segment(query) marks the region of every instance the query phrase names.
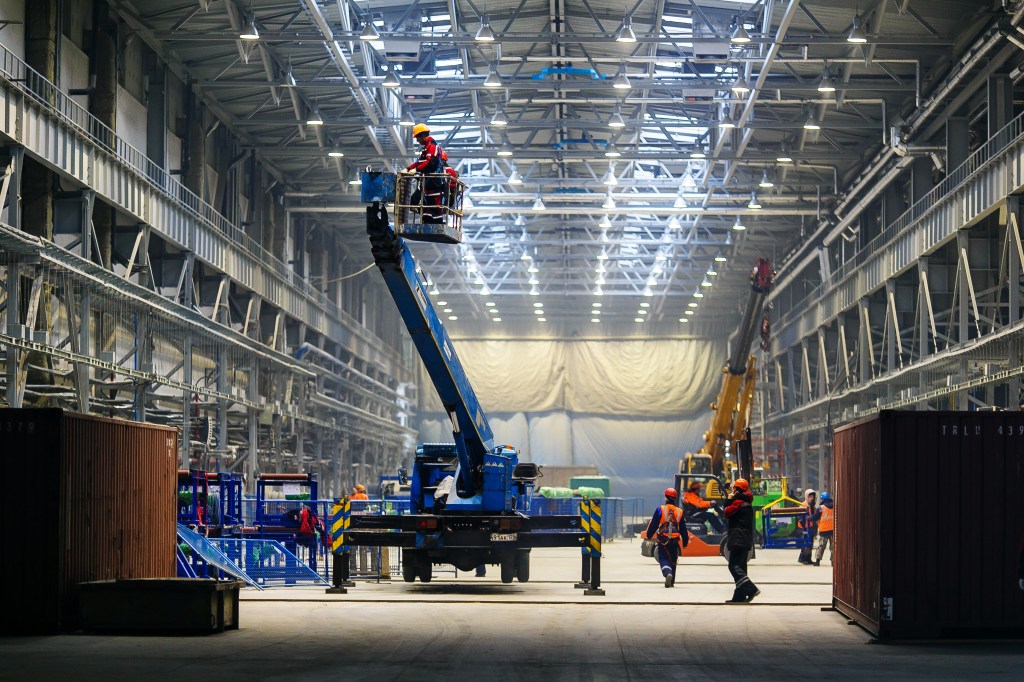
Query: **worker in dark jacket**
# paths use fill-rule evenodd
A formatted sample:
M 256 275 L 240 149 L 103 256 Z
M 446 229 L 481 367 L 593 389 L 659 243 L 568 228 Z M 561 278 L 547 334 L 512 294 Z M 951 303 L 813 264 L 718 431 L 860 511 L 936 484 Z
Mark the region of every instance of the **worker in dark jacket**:
M 747 566 L 748 556 L 754 541 L 754 510 L 752 506 L 753 496 L 750 491 L 749 483 L 741 477 L 734 482 L 729 504 L 724 511 L 728 526 L 726 542 L 729 570 L 735 582 L 734 594 L 726 603 L 734 604 L 749 603 L 761 592 L 747 575 Z
M 673 488 L 669 488 L 664 491 L 665 503 L 656 509 L 645 532 L 640 534 L 643 539 L 651 539 L 657 542 L 657 556 L 665 581 L 665 588 L 673 587 L 675 580 L 678 557 L 688 543 L 688 535 L 684 527 L 682 510 L 676 505 L 678 492 Z
M 797 524 L 799 528 L 805 531 L 810 540 L 810 545 L 801 548 L 798 559 L 799 563 L 806 565 L 813 565 L 812 554 L 812 549 L 817 530 L 817 525 L 821 514 L 820 509 L 817 503 L 817 494 L 815 490 L 808 488 L 805 492 L 805 500 L 803 504 L 807 509 L 807 515 L 798 519 Z

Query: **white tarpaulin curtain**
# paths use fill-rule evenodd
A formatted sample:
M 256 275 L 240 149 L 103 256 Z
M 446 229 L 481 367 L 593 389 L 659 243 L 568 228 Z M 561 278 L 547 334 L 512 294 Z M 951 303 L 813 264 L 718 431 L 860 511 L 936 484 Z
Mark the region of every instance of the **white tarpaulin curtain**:
M 601 473 L 612 478 L 614 495 L 652 496 L 671 483 L 681 455 L 700 446 L 710 418 L 709 405 L 719 390 L 726 347 L 710 340 L 617 340 L 613 341 L 493 340 L 456 339 L 453 343 L 488 418 L 497 444 L 508 443 L 521 449 L 522 459 L 548 465 L 596 465 Z M 451 428 L 426 372 L 420 368 L 421 415 L 420 436 L 424 442 L 451 442 Z

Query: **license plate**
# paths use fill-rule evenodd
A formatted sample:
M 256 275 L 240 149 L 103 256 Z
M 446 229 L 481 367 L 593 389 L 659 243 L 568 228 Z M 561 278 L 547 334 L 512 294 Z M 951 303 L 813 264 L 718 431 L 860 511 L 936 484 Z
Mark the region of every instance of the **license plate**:
M 518 533 L 492 533 L 490 537 L 491 542 L 513 542 L 517 541 L 518 537 Z

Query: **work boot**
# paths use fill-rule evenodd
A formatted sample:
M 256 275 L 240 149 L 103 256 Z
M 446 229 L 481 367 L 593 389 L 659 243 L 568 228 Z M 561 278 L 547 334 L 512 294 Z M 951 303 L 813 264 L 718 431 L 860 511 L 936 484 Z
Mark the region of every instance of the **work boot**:
M 759 589 L 755 587 L 752 592 L 748 593 L 745 598 L 745 600 L 748 604 L 750 602 L 761 593 Z
M 664 584 L 666 588 L 668 588 L 672 587 L 673 583 L 673 579 L 671 574 L 670 573 L 665 575 L 665 580 Z
M 820 560 L 816 560 L 813 565 L 816 566 L 820 566 L 821 563 Z
M 732 598 L 728 600 L 724 600 L 726 604 L 743 604 L 747 603 L 747 599 L 735 593 Z

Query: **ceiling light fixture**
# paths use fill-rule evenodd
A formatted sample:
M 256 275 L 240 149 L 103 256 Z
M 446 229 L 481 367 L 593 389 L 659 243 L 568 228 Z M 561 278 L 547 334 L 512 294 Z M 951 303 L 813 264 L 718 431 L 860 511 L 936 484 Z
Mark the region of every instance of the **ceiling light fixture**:
M 653 296 L 653 292 L 650 285 L 646 285 L 642 291 L 642 295 L 646 297 L 651 297 Z M 640 321 L 640 318 L 638 318 L 638 321 Z
M 396 88 L 401 86 L 401 81 L 395 72 L 389 65 L 387 73 L 382 82 L 383 87 L 390 88 Z
M 501 145 L 497 151 L 497 156 L 502 157 L 509 157 L 513 156 L 514 152 L 512 148 L 507 141 Z
M 715 256 L 714 261 L 717 262 L 722 263 L 727 262 L 728 258 L 723 254 L 719 254 Z
M 341 158 L 345 156 L 342 150 L 336 147 L 328 151 L 328 156 L 332 158 Z
M 539 296 L 540 294 L 539 290 L 536 286 L 532 286 L 529 295 L 534 296 Z
M 751 38 L 740 22 L 736 21 L 730 37 L 730 42 L 737 44 L 746 44 L 751 42 Z
M 607 157 L 612 158 L 616 158 L 621 157 L 621 153 L 614 144 L 609 144 L 606 148 L 604 154 Z
M 245 24 L 239 34 L 239 38 L 243 40 L 252 41 L 259 39 L 259 33 L 253 16 L 249 16 L 246 20 Z
M 609 186 L 615 186 L 618 184 L 618 180 L 614 172 L 610 168 L 606 173 L 602 181 L 604 185 Z
M 735 231 L 743 231 L 747 229 L 741 220 L 740 216 L 737 216 L 734 224 L 732 228 Z
M 481 18 L 481 24 L 476 33 L 474 39 L 479 42 L 495 42 L 496 36 L 489 24 L 488 17 L 484 14 Z
M 858 44 L 862 44 L 867 42 L 867 35 L 861 25 L 861 18 L 859 14 L 854 16 L 852 27 L 847 37 L 847 42 Z
M 616 209 L 616 204 L 610 192 L 602 204 L 602 208 L 607 210 Z
M 757 197 L 756 191 L 752 190 L 749 202 L 748 201 L 747 208 L 755 210 L 763 208 Z
M 362 29 L 359 38 L 362 41 L 379 41 L 381 37 L 373 22 L 372 16 L 370 16 L 368 21 L 364 21 Z
M 632 88 L 632 86 L 629 80 L 624 66 L 620 66 L 620 69 L 617 75 L 613 81 L 613 88 L 623 90 L 628 90 Z
M 759 183 L 759 187 L 764 188 L 769 188 L 774 187 L 774 183 L 771 179 L 768 173 L 767 169 L 764 169 L 761 179 Z
M 507 183 L 513 185 L 519 185 L 523 183 L 522 178 L 518 172 L 514 167 L 508 178 Z
M 673 231 L 681 229 L 681 224 L 677 216 L 672 216 L 669 220 L 667 225 L 668 229 Z
M 809 130 L 820 130 L 821 126 L 819 121 L 812 112 L 803 124 L 803 128 Z
M 492 65 L 490 68 L 489 72 L 483 83 L 484 87 L 493 88 L 502 88 L 503 82 L 501 77 L 496 70 L 496 66 Z
M 605 249 L 603 247 L 601 251 L 598 255 L 597 258 L 599 261 L 603 261 L 608 259 L 609 257 Z
M 308 116 L 307 115 L 306 125 L 315 126 L 320 126 L 324 125 L 324 121 L 321 116 L 319 112 L 318 105 L 314 105 Z
M 399 125 L 403 127 L 411 127 L 415 125 L 415 121 L 409 110 L 405 110 L 400 118 Z
M 745 95 L 751 91 L 751 88 L 748 82 L 740 75 L 729 88 L 735 94 L 740 96 Z
M 784 144 L 780 146 L 780 151 L 777 157 L 777 162 L 784 163 L 789 163 L 793 161 L 792 157 L 788 153 L 785 145 Z
M 544 211 L 546 207 L 540 195 L 538 194 L 532 207 L 532 211 Z
M 495 112 L 490 121 L 490 125 L 497 127 L 505 127 L 508 125 L 508 121 L 502 109 L 498 107 Z
M 723 109 L 721 118 L 719 122 L 719 128 L 724 129 L 736 129 L 736 123 L 733 119 L 730 110 L 730 108 L 727 104 Z
M 831 93 L 836 91 L 836 87 L 827 64 L 823 69 L 817 87 L 818 92 L 827 93 Z
M 701 289 L 698 289 L 694 291 L 693 296 L 695 298 L 703 298 L 704 294 L 699 290 Z
M 284 73 L 283 84 L 281 84 L 285 87 L 296 87 L 297 83 L 293 73 L 292 67 L 290 63 L 289 63 Z
M 689 157 L 692 159 L 705 159 L 708 157 L 702 147 L 698 146 L 690 150 Z
M 622 25 L 616 37 L 616 42 L 625 43 L 637 43 L 637 38 L 631 26 L 631 15 L 626 15 L 623 20 Z
M 603 229 L 609 229 L 612 225 L 611 221 L 608 215 L 603 215 L 600 221 L 598 226 Z
M 621 114 L 620 108 L 617 104 L 608 122 L 608 127 L 619 129 L 624 128 L 626 124 Z
M 593 293 L 596 296 L 603 296 L 603 290 L 601 286 L 596 286 Z

